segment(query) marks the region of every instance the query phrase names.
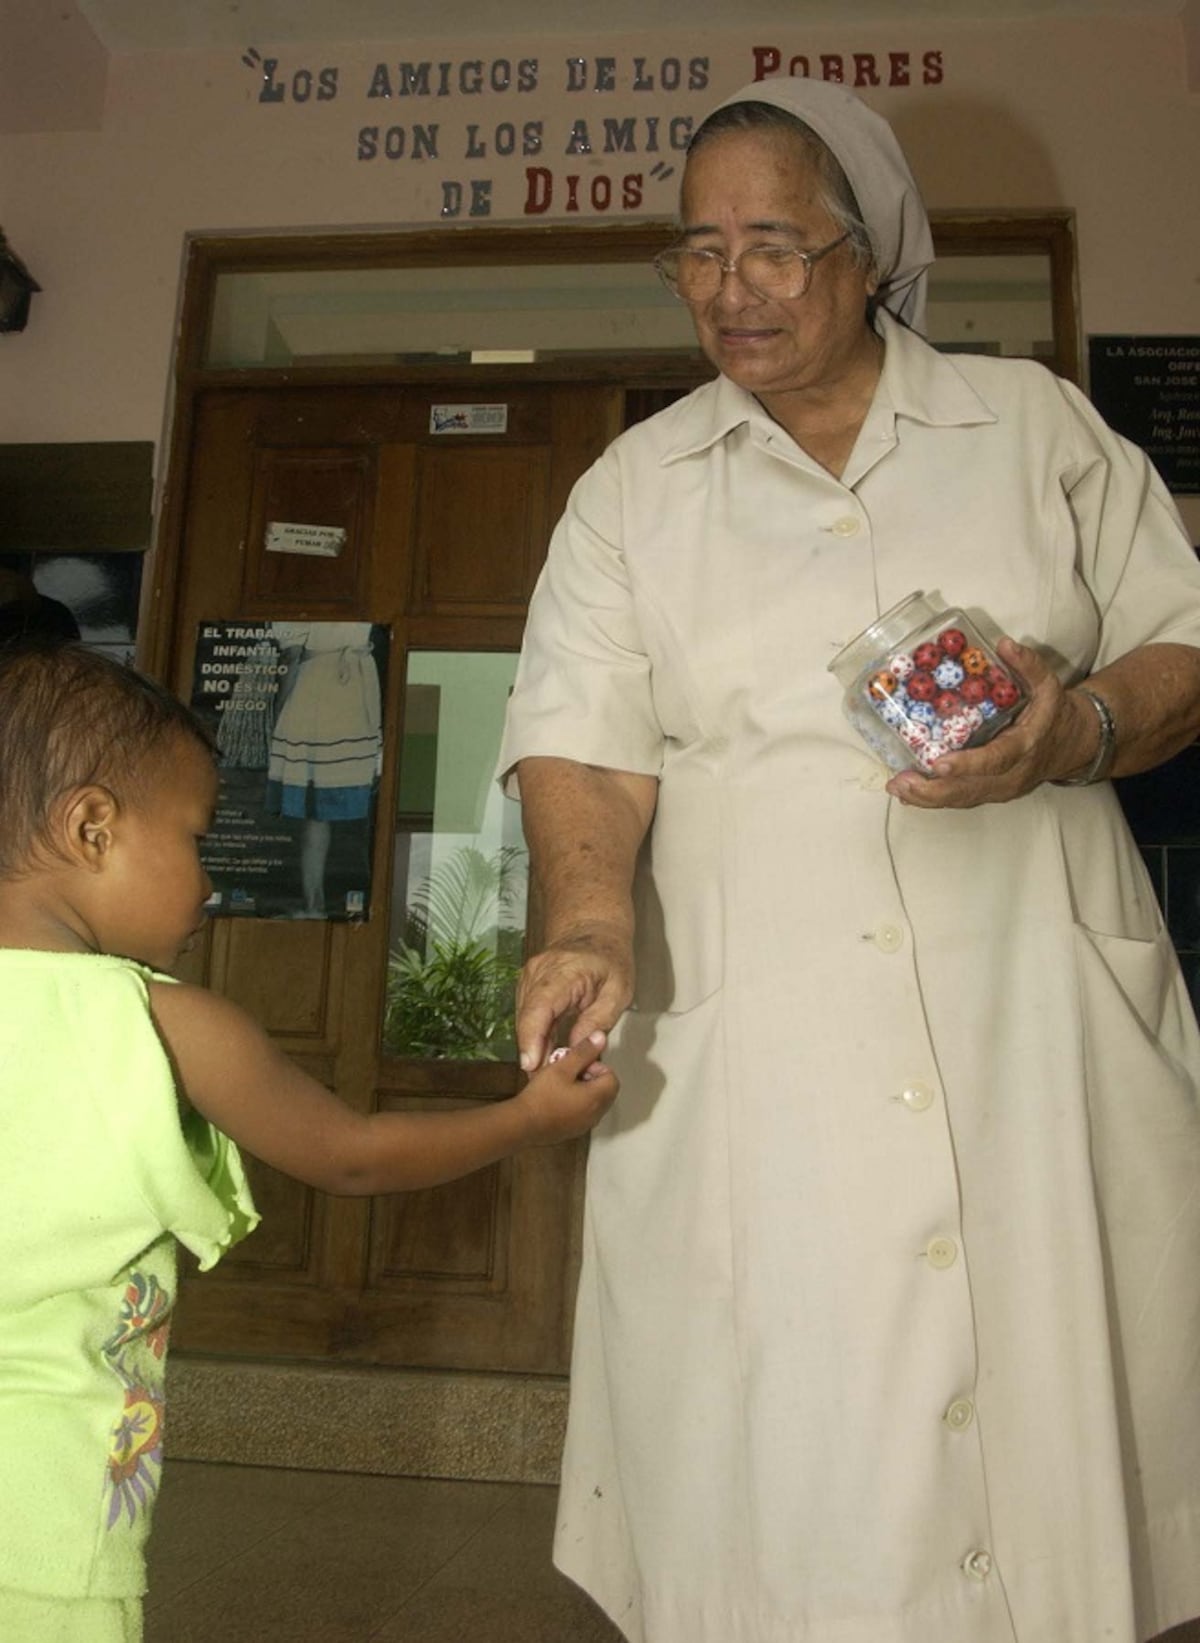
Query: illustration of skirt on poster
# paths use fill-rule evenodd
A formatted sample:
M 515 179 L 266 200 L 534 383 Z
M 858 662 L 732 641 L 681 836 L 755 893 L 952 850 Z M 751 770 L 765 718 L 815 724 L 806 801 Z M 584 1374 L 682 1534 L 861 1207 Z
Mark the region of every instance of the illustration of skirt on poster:
M 200 850 L 214 888 L 208 909 L 215 915 L 356 921 L 367 917 L 382 748 L 381 702 L 390 634 L 385 626 L 363 622 L 213 621 L 199 624 L 191 703 L 213 736 L 218 752 L 220 787 L 215 821 Z

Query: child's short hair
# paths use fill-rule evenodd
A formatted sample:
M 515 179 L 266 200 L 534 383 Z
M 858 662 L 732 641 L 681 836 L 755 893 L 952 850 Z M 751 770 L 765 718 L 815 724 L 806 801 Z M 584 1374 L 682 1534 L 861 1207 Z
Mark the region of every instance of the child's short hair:
M 191 735 L 211 753 L 213 742 L 200 720 L 165 688 L 136 670 L 77 644 L 16 643 L 0 647 L 0 877 L 19 875 L 39 847 L 46 848 L 54 804 L 72 790 L 94 783 L 109 788 L 120 799 L 134 803 L 147 769 L 174 733 Z

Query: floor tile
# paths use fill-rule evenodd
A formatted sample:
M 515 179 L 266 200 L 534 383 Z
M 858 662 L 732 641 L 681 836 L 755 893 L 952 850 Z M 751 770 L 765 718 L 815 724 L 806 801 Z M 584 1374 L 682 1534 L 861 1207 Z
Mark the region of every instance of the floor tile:
M 149 1548 L 151 1592 L 146 1609 L 158 1606 L 306 1513 L 326 1505 L 354 1480 L 312 1472 L 234 1466 L 212 1463 L 167 1461 Z
M 202 1576 L 183 1586 L 170 1565 L 183 1548 L 164 1539 L 152 1554 L 147 1643 L 317 1643 L 367 1643 L 506 1503 L 517 1486 L 285 1472 L 276 1476 L 289 1481 L 306 1501 L 304 1510 L 276 1515 L 268 1533 L 250 1516 L 242 1543 Z M 240 1523 L 246 1497 L 236 1494 L 236 1479 L 227 1479 L 231 1519 Z M 212 1509 L 218 1480 L 209 1479 L 208 1509 Z M 316 1501 L 312 1496 L 314 1478 L 325 1491 Z M 160 1581 L 173 1594 L 159 1602 Z M 185 1522 L 190 1509 L 181 1501 L 178 1510 Z M 176 1494 L 189 1492 L 181 1481 Z
M 372 1643 L 461 1643 L 465 1639 L 479 1639 L 491 1643 L 621 1643 L 620 1634 L 588 1597 L 552 1567 L 551 1552 L 557 1491 L 546 1487 L 522 1486 L 506 1504 L 453 1559 L 406 1603 L 397 1616 L 373 1636 Z

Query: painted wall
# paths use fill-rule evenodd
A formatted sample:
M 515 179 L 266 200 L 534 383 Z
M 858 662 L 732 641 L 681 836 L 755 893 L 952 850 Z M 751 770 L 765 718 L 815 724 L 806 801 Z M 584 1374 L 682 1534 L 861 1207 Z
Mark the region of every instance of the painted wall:
M 932 209 L 1074 209 L 1077 219 L 1083 334 L 1200 332 L 1200 104 L 1197 0 L 1175 16 L 823 26 L 611 37 L 600 34 L 354 45 L 275 52 L 258 40 L 239 52 L 98 56 L 94 40 L 76 28 L 16 30 L 3 68 L 10 95 L 0 102 L 0 224 L 43 287 L 25 333 L 0 338 L 0 441 L 159 439 L 166 401 L 184 238 L 189 233 L 348 227 L 459 226 L 671 216 L 689 122 L 759 72 L 793 70 L 844 79 L 893 122 Z M 1180 502 L 1200 538 L 1200 498 Z M 46 73 L 50 48 L 61 72 Z

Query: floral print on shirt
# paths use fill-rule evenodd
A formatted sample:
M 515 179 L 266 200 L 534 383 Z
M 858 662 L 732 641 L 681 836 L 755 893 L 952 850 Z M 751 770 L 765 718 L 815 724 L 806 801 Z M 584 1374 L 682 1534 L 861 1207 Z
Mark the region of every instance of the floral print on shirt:
M 103 1347 L 104 1353 L 126 1390 L 123 1412 L 112 1429 L 107 1475 L 110 1494 L 107 1527 L 112 1530 L 124 1517 L 132 1525 L 140 1512 L 150 1511 L 161 1476 L 165 1361 L 172 1298 L 155 1275 L 133 1270 L 123 1294 L 118 1325 Z

